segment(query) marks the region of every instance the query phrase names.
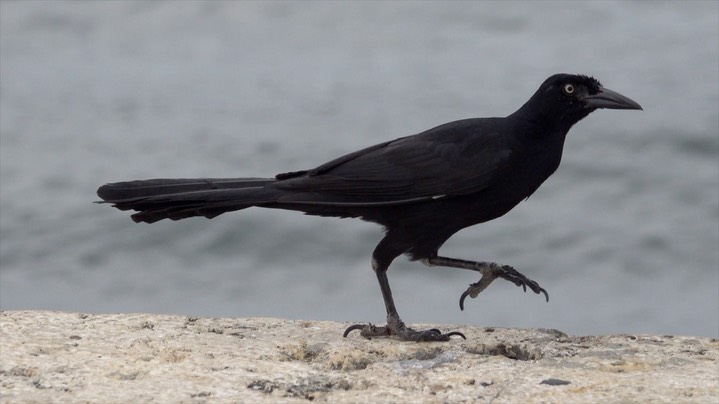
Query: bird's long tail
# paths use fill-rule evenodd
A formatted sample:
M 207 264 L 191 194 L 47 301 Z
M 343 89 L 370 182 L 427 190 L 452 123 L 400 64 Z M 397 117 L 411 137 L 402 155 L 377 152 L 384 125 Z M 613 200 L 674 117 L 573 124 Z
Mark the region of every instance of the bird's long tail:
M 121 210 L 134 210 L 138 212 L 132 215 L 132 219 L 136 222 L 152 223 L 167 218 L 175 220 L 196 216 L 212 218 L 226 212 L 238 210 L 257 205 L 274 203 L 278 192 L 265 186 L 277 181 L 273 178 L 229 178 L 211 179 L 156 179 L 113 183 L 102 185 L 96 193 L 103 200 L 98 203 L 109 203 Z

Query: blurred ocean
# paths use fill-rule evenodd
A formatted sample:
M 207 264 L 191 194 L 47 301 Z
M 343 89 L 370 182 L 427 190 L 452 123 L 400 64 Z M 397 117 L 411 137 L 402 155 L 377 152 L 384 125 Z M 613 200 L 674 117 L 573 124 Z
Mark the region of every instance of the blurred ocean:
M 719 2 L 662 2 L 288 2 L 0 2 L 0 7 L 0 306 L 4 309 L 45 309 L 87 312 L 147 312 L 210 316 L 257 316 L 383 322 L 385 313 L 379 289 L 370 268 L 370 254 L 381 237 L 380 227 L 359 221 L 310 217 L 292 212 L 251 209 L 209 221 L 202 218 L 145 225 L 133 224 L 126 213 L 94 203 L 96 188 L 106 182 L 161 177 L 271 176 L 279 172 L 309 168 L 356 149 L 466 117 L 509 115 L 524 103 L 547 76 L 559 72 L 592 74 L 607 86 L 638 101 L 646 111 L 598 111 L 574 127 L 568 136 L 561 168 L 535 195 L 501 219 L 459 232 L 440 252 L 458 258 L 492 260 L 514 266 L 549 290 L 550 302 L 500 280 L 459 311 L 458 297 L 478 276 L 467 271 L 428 268 L 400 257 L 388 272 L 399 311 L 407 323 L 421 322 L 556 328 L 572 334 L 644 333 L 719 336 Z

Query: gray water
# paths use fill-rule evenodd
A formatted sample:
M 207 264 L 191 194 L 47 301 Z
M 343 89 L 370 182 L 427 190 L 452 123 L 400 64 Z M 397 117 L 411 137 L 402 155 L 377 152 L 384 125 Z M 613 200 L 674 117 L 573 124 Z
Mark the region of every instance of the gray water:
M 523 104 L 545 78 L 556 72 L 592 74 L 609 87 L 638 101 L 646 111 L 597 111 L 573 128 L 568 137 L 561 168 L 530 199 L 499 220 L 458 232 L 441 251 L 444 255 L 511 264 L 549 290 L 550 302 L 499 280 L 459 312 L 458 297 L 478 275 L 453 269 L 432 269 L 399 258 L 388 273 L 399 310 L 406 322 L 454 323 L 499 326 L 556 328 L 572 334 L 640 333 L 719 336 L 719 6 L 717 2 L 528 2 L 391 3 L 107 2 L 0 2 L 0 306 L 4 309 L 45 309 L 87 312 L 148 312 L 211 316 L 256 316 L 383 322 L 385 309 L 368 261 L 382 230 L 362 221 L 309 217 L 293 212 L 252 209 L 211 220 L 200 218 L 149 225 L 131 223 L 128 213 L 93 203 L 97 186 L 107 182 L 158 177 L 263 176 L 312 167 L 349 151 L 465 117 L 507 115 Z

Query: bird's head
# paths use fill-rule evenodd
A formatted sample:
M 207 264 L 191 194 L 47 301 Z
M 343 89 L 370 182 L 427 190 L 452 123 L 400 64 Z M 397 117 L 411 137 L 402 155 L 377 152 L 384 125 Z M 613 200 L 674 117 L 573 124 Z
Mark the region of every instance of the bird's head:
M 629 109 L 642 110 L 641 106 L 631 99 L 616 92 L 603 87 L 599 81 L 592 77 L 583 75 L 555 74 L 546 80 L 532 97 L 518 112 L 532 119 L 542 120 L 549 124 L 559 124 L 563 126 L 568 125 L 567 129 L 597 109 Z

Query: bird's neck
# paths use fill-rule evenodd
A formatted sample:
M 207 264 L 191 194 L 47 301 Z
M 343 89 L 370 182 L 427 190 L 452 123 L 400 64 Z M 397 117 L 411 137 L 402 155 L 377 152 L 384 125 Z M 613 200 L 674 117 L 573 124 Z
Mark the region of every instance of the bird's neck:
M 516 125 L 516 133 L 521 134 L 525 137 L 533 139 L 553 142 L 556 141 L 563 142 L 572 125 L 571 123 L 567 123 L 560 120 L 535 113 L 529 114 L 522 114 L 521 108 L 520 110 L 509 116 L 508 121 Z
M 546 103 L 536 97 L 532 97 L 531 99 L 515 112 L 508 117 L 512 121 L 516 122 L 530 130 L 528 132 L 531 136 L 539 138 L 546 137 L 559 138 L 563 139 L 574 124 L 588 115 L 591 111 L 588 110 L 583 116 L 568 116 L 551 108 L 551 103 Z

